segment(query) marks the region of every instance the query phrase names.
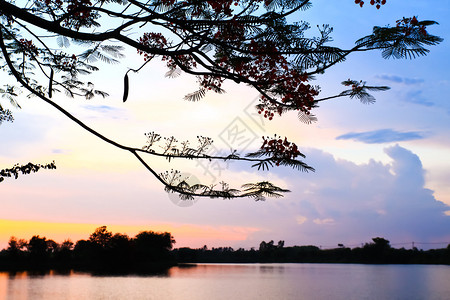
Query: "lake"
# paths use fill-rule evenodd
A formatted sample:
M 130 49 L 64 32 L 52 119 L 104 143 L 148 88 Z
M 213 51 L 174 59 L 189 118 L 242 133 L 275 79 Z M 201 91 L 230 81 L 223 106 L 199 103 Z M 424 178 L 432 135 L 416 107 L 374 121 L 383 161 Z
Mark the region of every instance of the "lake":
M 70 271 L 64 275 L 53 271 L 42 274 L 35 274 L 27 272 L 8 273 L 0 271 L 0 299 L 16 300 L 37 299 L 51 300 L 56 299 L 109 299 L 215 299 L 340 299 L 450 299 L 450 266 L 432 265 L 368 265 L 346 264 L 199 264 L 194 266 L 174 267 L 162 274 L 152 276 L 146 275 L 108 276 Z

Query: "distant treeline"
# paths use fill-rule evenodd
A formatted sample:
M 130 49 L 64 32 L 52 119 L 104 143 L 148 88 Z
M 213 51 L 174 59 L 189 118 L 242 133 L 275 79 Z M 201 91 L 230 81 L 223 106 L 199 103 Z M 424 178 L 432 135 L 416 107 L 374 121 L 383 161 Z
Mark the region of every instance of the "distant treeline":
M 382 264 L 450 264 L 450 245 L 446 248 L 423 251 L 416 249 L 392 248 L 389 241 L 379 237 L 373 238 L 371 242 L 357 248 L 349 248 L 339 244 L 337 248 L 323 250 L 315 246 L 302 246 L 284 247 L 284 241 L 279 241 L 276 245 L 273 241 L 267 242 L 261 242 L 258 249 L 247 250 L 240 248 L 236 250 L 230 247 L 224 247 L 208 249 L 207 246 L 198 249 L 184 248 L 172 249 L 175 241 L 171 234 L 167 232 L 161 233 L 150 231 L 144 231 L 131 238 L 127 235 L 108 231 L 106 225 L 96 229 L 87 240 L 80 240 L 75 243 L 69 240 L 59 244 L 52 240 L 36 235 L 28 241 L 11 237 L 7 248 L 0 252 L 0 270 L 69 269 L 103 272 L 160 272 L 180 263 L 359 263 Z
M 284 241 L 280 241 L 276 244 L 272 241 L 268 242 L 262 241 L 257 251 L 256 249 L 246 250 L 241 248 L 236 250 L 232 248 L 228 247 L 215 248 L 209 249 L 205 246 L 199 249 L 182 248 L 171 250 L 177 262 L 190 263 L 353 263 L 376 264 L 450 264 L 450 244 L 445 249 L 434 249 L 425 251 L 415 248 L 411 249 L 399 248 L 392 248 L 389 241 L 383 238 L 377 237 L 372 239 L 372 243 L 367 243 L 361 247 L 353 248 L 348 248 L 343 245 L 339 245 L 334 249 L 329 249 L 323 250 L 316 246 L 311 245 L 303 246 L 284 247 Z

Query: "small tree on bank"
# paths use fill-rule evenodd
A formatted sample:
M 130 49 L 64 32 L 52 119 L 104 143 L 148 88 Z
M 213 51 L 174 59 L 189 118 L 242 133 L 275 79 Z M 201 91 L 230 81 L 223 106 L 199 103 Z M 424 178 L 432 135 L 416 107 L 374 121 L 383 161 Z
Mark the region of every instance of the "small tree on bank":
M 24 89 L 56 109 L 90 133 L 113 146 L 128 152 L 159 180 L 167 191 L 179 193 L 184 200 L 197 196 L 230 198 L 249 197 L 260 200 L 267 196 L 280 197 L 286 190 L 266 181 L 246 184 L 237 190 L 224 183 L 219 189 L 201 184 L 189 185 L 178 171 L 158 173 L 143 158 L 143 154 L 169 158 L 208 160 L 234 160 L 247 161 L 254 167 L 265 170 L 281 165 L 304 171 L 314 171 L 313 167 L 302 161 L 304 157 L 297 145 L 280 136 L 263 138 L 262 145 L 258 151 L 244 155 L 233 152 L 226 156 L 207 156 L 206 151 L 213 141 L 200 136 L 196 147 L 186 142 L 178 144 L 174 138 L 163 141 L 158 134 L 150 133 L 146 145 L 142 148 L 129 147 L 112 140 L 88 126 L 52 100 L 54 93 L 63 92 L 69 96 L 90 99 L 96 96 L 107 97 L 107 92 L 95 89 L 94 84 L 88 80 L 90 74 L 98 70 L 95 61 L 114 63 L 122 59 L 124 46 L 134 48 L 142 58 L 142 65 L 123 73 L 123 102 L 128 101 L 129 87 L 128 72 L 138 72 L 154 59 L 161 59 L 168 66 L 167 76 L 174 77 L 183 72 L 197 77 L 199 88 L 184 97 L 189 101 L 198 101 L 210 92 L 223 93 L 222 83 L 227 80 L 248 85 L 260 94 L 256 110 L 270 121 L 293 110 L 302 122 L 309 123 L 316 121 L 313 111 L 320 102 L 343 97 L 355 98 L 364 103 L 373 103 L 375 99 L 370 92 L 388 90 L 386 86 L 372 86 L 363 81 L 350 79 L 343 81 L 343 91 L 331 97 L 320 97 L 320 87 L 310 84 L 314 79 L 353 53 L 380 50 L 384 58 L 409 59 L 425 55 L 430 51 L 425 47 L 439 44 L 442 39 L 429 33 L 427 27 L 437 23 L 433 21 L 421 21 L 414 17 L 398 19 L 395 26 L 374 27 L 372 33 L 357 40 L 354 46 L 345 49 L 330 45 L 332 27 L 327 25 L 320 26 L 317 37 L 306 37 L 305 33 L 311 26 L 306 22 L 289 22 L 290 17 L 300 15 L 312 6 L 313 0 L 231 0 L 209 1 L 187 0 L 97 0 L 42 0 L 20 1 L 0 0 L 0 60 L 2 69 L 14 79 L 0 87 L 1 101 L 8 100 L 13 106 L 18 107 L 17 97 L 20 89 Z M 34 171 L 24 172 L 18 164 L 15 168 L 0 170 L 0 183 L 4 178 Z M 11 111 L 2 107 L 0 101 L 0 122 L 13 122 Z M 79 53 L 69 52 L 73 44 L 85 46 L 85 50 Z M 379 8 L 387 1 L 374 0 L 369 3 Z M 139 35 L 136 40 L 129 37 L 130 31 Z M 54 49 L 51 45 L 56 41 L 60 48 Z M 364 6 L 364 1 L 354 1 L 357 5 Z M 54 168 L 54 163 L 40 167 Z

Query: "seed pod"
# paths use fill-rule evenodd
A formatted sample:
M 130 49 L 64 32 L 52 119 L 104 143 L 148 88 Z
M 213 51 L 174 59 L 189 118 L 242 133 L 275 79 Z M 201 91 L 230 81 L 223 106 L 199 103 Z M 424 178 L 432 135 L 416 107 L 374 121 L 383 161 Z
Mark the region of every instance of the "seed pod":
M 49 89 L 48 94 L 50 99 L 51 97 L 52 99 L 52 85 L 54 73 L 53 69 L 51 69 L 50 74 Z
M 126 101 L 128 97 L 129 87 L 129 81 L 127 73 L 126 73 L 124 77 L 124 87 L 123 102 L 125 102 Z

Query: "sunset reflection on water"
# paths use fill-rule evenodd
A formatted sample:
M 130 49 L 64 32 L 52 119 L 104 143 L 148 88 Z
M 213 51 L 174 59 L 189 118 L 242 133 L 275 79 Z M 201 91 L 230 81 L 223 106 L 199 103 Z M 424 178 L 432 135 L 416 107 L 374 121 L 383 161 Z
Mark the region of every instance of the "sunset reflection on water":
M 404 299 L 448 299 L 450 288 L 447 281 L 450 276 L 450 266 L 436 265 L 367 265 L 345 264 L 187 264 L 171 268 L 166 273 L 154 274 L 102 275 L 70 271 L 64 272 L 51 271 L 45 272 L 0 272 L 0 299 L 36 300 L 43 299 L 47 300 L 112 299 L 171 299 L 175 300 L 194 299 L 213 299 L 217 300 L 226 299 L 287 299 Z

